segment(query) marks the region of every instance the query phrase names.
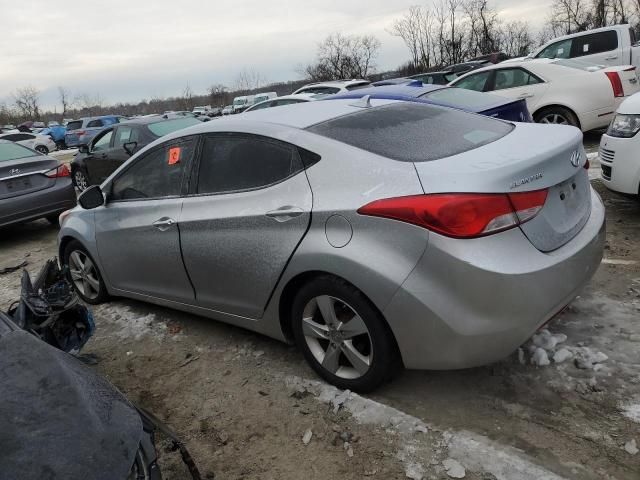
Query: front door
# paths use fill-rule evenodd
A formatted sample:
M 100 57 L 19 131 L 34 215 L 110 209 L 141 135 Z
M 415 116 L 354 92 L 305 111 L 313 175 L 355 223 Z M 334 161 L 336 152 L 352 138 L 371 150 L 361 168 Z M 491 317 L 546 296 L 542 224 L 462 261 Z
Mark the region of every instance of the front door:
M 109 129 L 103 132 L 100 132 L 90 144 L 89 147 L 90 151 L 84 161 L 84 164 L 91 184 L 101 184 L 114 169 L 112 156 L 113 150 L 112 141 L 113 143 L 113 129 Z
M 104 273 L 111 284 L 121 290 L 182 302 L 193 303 L 194 292 L 184 267 L 181 255 L 178 221 L 183 201 L 181 196 L 184 178 L 195 149 L 196 139 L 190 138 L 180 142 L 174 141 L 162 144 L 138 158 L 107 185 L 108 197 L 106 205 L 95 210 L 96 239 L 99 254 Z
M 515 99 L 525 99 L 530 112 L 534 112 L 541 99 L 542 95 L 548 87 L 548 84 L 524 68 L 517 67 L 515 68 L 507 68 L 494 70 L 494 75 L 491 90 L 504 97 Z
M 252 318 L 260 318 L 284 268 L 309 226 L 312 201 L 311 190 L 296 147 L 259 136 L 234 134 L 204 136 L 196 181 L 192 182 L 192 195 L 185 198 L 180 223 L 184 262 L 195 289 L 197 305 L 226 313 Z

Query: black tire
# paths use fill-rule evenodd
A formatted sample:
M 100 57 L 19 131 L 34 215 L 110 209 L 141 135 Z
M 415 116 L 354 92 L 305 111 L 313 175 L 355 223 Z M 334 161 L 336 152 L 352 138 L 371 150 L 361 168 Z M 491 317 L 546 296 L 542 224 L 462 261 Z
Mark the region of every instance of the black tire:
M 551 107 L 543 109 L 535 113 L 534 117 L 535 123 L 561 124 L 574 126 L 580 129 L 580 124 L 575 114 L 569 110 L 563 107 L 558 106 L 556 107 Z
M 35 147 L 35 150 L 42 154 L 47 155 L 49 152 L 48 148 L 46 146 L 42 145 L 39 145 Z
M 317 374 L 330 383 L 340 388 L 365 393 L 373 390 L 393 378 L 402 365 L 399 353 L 391 331 L 383 317 L 361 291 L 343 280 L 330 276 L 321 276 L 304 285 L 297 293 L 293 301 L 291 309 L 292 328 L 295 340 L 307 361 Z M 343 308 L 345 303 L 349 312 L 353 312 L 361 318 L 368 331 L 364 336 L 370 361 L 367 372 L 356 378 L 344 378 L 325 368 L 314 355 L 303 331 L 303 318 L 305 310 L 319 297 L 329 297 Z M 342 349 L 337 355 L 342 368 L 348 368 L 349 362 Z M 362 340 L 362 335 L 351 340 L 351 346 Z M 323 339 L 314 341 L 329 345 L 332 341 Z M 342 325 L 348 324 L 348 319 L 346 323 L 338 322 Z
M 72 173 L 72 179 L 73 185 L 81 191 L 81 192 L 87 189 L 91 185 L 89 177 L 86 171 L 82 168 L 75 168 Z
M 109 299 L 106 287 L 96 263 L 84 247 L 77 241 L 73 239 L 65 248 L 63 258 L 63 266 L 66 267 L 68 278 L 81 299 L 87 303 L 95 305 L 98 304 L 103 303 Z M 95 272 L 94 278 L 98 283 L 98 287 L 95 296 L 91 295 L 85 295 L 77 286 L 71 273 L 70 258 L 74 252 L 78 252 L 89 259 L 93 264 Z
M 55 226 L 59 226 L 59 214 L 54 214 L 56 215 L 51 215 L 46 217 L 46 219 L 51 225 Z

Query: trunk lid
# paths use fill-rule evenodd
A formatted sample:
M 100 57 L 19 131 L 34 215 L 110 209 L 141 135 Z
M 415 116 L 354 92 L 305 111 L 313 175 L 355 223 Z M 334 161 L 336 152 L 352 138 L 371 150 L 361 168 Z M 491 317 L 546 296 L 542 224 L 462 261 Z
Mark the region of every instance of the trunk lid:
M 516 124 L 511 133 L 487 145 L 450 157 L 428 162 L 414 162 L 425 193 L 513 193 L 548 189 L 547 199 L 543 207 L 535 217 L 519 227 L 537 249 L 544 252 L 555 250 L 570 241 L 582 228 L 589 218 L 591 206 L 590 188 L 588 173 L 583 167 L 586 161 L 581 132 L 574 127 L 552 126 L 533 124 Z
M 50 187 L 55 184 L 56 179 L 47 177 L 44 173 L 53 169 L 59 166 L 58 160 L 44 156 L 35 156 L 8 161 L 0 162 L 0 200 L 30 193 Z

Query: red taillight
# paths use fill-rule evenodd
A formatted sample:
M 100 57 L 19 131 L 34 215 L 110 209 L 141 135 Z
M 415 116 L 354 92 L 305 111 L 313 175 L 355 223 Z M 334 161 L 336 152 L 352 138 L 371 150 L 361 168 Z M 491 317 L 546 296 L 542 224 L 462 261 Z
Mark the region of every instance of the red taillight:
M 77 131 L 73 131 L 73 133 L 79 136 L 81 136 L 85 134 L 86 132 L 82 130 L 75 130 Z
M 455 193 L 420 195 L 378 200 L 365 205 L 358 210 L 359 214 L 393 219 L 417 225 L 453 238 L 475 238 L 510 229 L 533 218 L 545 204 L 548 190 L 537 191 L 509 194 Z
M 614 95 L 614 97 L 624 97 L 624 92 L 621 80 L 618 72 L 604 72 L 609 79 L 611 83 Z
M 50 178 L 68 177 L 70 176 L 70 172 L 66 164 L 63 164 L 45 173 L 46 176 Z
M 584 166 L 583 164 L 584 169 L 589 170 L 590 166 L 590 163 L 588 157 L 585 161 Z

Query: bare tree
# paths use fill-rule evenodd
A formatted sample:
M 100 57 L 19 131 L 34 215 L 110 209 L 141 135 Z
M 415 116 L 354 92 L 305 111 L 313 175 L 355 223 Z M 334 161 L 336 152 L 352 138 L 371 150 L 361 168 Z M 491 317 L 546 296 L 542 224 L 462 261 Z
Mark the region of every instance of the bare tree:
M 64 87 L 60 86 L 58 88 L 58 94 L 59 100 L 62 105 L 62 117 L 64 118 L 68 109 L 72 104 L 71 99 L 71 95 L 68 89 Z
M 305 68 L 306 76 L 315 81 L 322 81 L 338 79 L 359 78 L 364 78 L 375 71 L 374 62 L 380 47 L 380 41 L 374 36 L 347 36 L 339 33 L 335 33 L 327 37 L 318 47 L 317 58 L 315 63 Z
M 182 92 L 182 109 L 188 111 L 192 111 L 194 106 L 193 98 L 194 94 L 188 83 L 184 88 Z
M 266 84 L 266 78 L 259 72 L 255 70 L 251 69 L 244 68 L 236 77 L 235 84 L 237 90 L 242 91 L 248 91 L 258 89 L 262 87 Z
M 34 86 L 28 86 L 23 88 L 17 89 L 13 95 L 15 105 L 21 115 L 26 118 L 37 120 L 40 118 L 39 103 L 39 92 Z
M 214 84 L 209 87 L 208 92 L 211 105 L 226 105 L 226 99 L 228 95 L 228 90 L 226 86 L 221 84 Z
M 530 33 L 528 24 L 522 21 L 513 21 L 505 24 L 500 33 L 500 49 L 509 56 L 515 57 L 519 57 L 527 55 L 535 45 L 534 40 Z

